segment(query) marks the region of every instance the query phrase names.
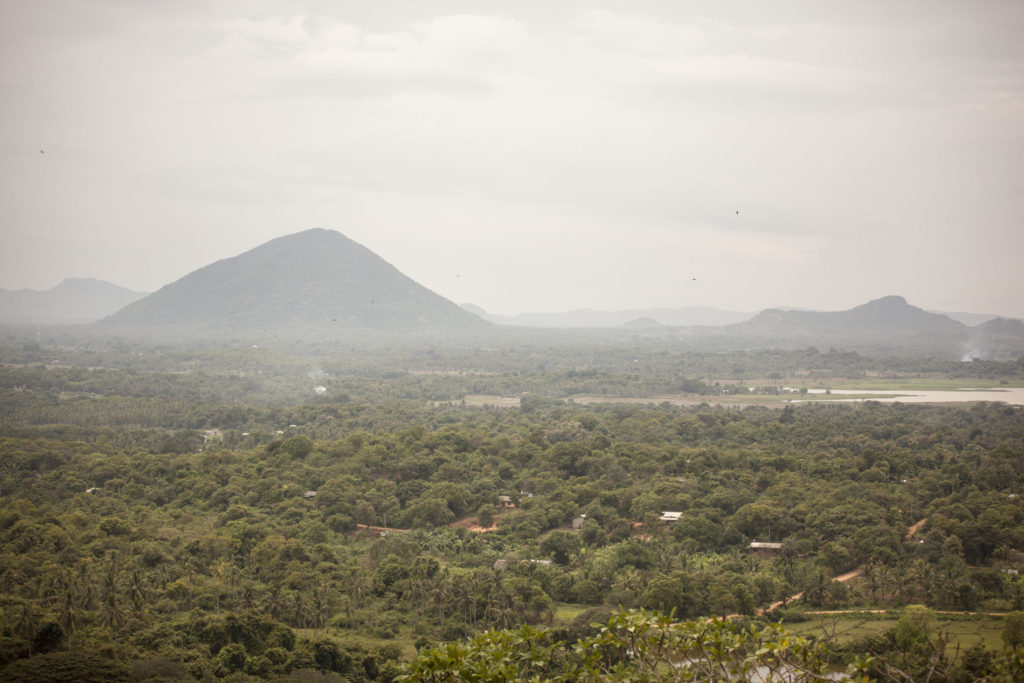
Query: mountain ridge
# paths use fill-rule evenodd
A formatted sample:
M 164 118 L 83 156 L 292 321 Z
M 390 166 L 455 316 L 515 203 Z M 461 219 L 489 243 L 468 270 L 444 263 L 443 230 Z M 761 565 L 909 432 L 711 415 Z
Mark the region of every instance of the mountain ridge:
M 45 290 L 22 289 L 14 290 L 0 290 L 0 322 L 20 324 L 78 324 L 94 322 L 112 314 L 127 305 L 147 295 L 147 293 L 130 290 L 100 279 L 68 277 L 52 288 Z
M 904 297 L 896 295 L 888 295 L 844 311 L 799 311 L 776 309 L 767 309 L 747 321 L 729 326 L 732 331 L 750 334 L 770 334 L 780 332 L 791 334 L 825 334 L 834 335 L 874 333 L 907 335 L 960 333 L 968 330 L 967 326 L 943 314 L 931 313 L 908 303 Z
M 677 308 L 656 308 L 613 310 L 600 310 L 584 308 L 561 312 L 531 312 L 508 315 L 493 314 L 474 304 L 463 303 L 462 308 L 496 324 L 523 327 L 576 328 L 610 328 L 621 327 L 639 319 L 649 319 L 665 326 L 723 325 L 743 321 L 755 314 L 701 306 L 689 306 Z

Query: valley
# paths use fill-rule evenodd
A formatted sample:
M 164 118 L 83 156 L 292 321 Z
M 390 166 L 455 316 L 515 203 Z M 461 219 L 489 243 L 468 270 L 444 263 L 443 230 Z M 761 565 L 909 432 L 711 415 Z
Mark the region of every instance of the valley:
M 461 679 L 474 666 L 552 680 L 608 680 L 610 654 L 632 647 L 631 667 L 671 668 L 713 634 L 734 644 L 710 659 L 689 659 L 687 666 L 833 673 L 846 670 L 884 679 L 898 670 L 943 677 L 1016 675 L 991 633 L 1013 644 L 1024 609 L 1024 421 L 1021 414 L 1024 357 L 1001 352 L 964 362 L 959 352 L 935 353 L 937 341 L 962 342 L 965 326 L 890 297 L 842 314 L 770 314 L 774 334 L 751 346 L 752 331 L 626 330 L 514 328 L 488 323 L 408 282 L 384 262 L 321 230 L 278 241 L 195 273 L 97 324 L 0 327 L 0 664 L 5 680 L 308 680 L 369 681 Z M 369 278 L 353 291 L 342 279 L 282 276 L 289 259 L 309 264 L 312 250 Z M 982 639 L 945 625 L 949 612 L 990 634 Z M 643 649 L 670 640 L 676 650 Z

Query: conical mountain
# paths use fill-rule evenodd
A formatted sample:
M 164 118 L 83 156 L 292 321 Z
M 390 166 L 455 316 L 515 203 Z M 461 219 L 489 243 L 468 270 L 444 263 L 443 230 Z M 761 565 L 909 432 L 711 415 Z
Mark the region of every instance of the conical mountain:
M 477 329 L 488 324 L 409 278 L 368 249 L 337 232 L 321 229 L 313 229 L 273 240 L 233 258 L 224 259 L 193 272 L 125 308 L 100 323 L 104 326 L 139 330 L 171 328 L 178 331 L 215 334 L 251 331 L 268 331 L 296 337 L 309 332 L 360 330 L 397 331 L 440 331 Z

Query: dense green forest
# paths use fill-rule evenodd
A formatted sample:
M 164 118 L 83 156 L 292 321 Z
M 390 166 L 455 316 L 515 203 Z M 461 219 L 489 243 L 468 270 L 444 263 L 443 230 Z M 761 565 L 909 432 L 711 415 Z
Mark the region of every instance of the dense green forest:
M 4 680 L 394 680 L 470 680 L 469 667 L 513 667 L 486 679 L 625 680 L 617 675 L 679 675 L 679 653 L 693 652 L 708 629 L 725 648 L 714 666 L 793 666 L 820 673 L 852 666 L 880 680 L 930 674 L 933 680 L 1013 679 L 1013 649 L 1024 641 L 1024 507 L 1024 422 L 1020 408 L 993 402 L 957 405 L 843 404 L 716 405 L 733 383 L 760 380 L 780 385 L 858 377 L 953 378 L 1022 383 L 1024 361 L 957 363 L 928 359 L 871 358 L 837 350 L 688 353 L 650 346 L 490 350 L 459 347 L 278 350 L 246 347 L 194 350 L 7 336 L 0 345 L 0 659 Z M 822 633 L 798 642 L 773 623 L 798 624 L 814 611 L 891 609 L 891 627 L 874 637 L 842 642 Z M 928 622 L 945 611 L 1008 614 L 1000 643 L 954 649 Z M 646 397 L 664 393 L 690 395 L 695 405 L 572 402 L 572 396 Z M 621 639 L 630 627 L 678 644 L 645 657 Z M 464 405 L 467 393 L 517 396 L 516 407 Z M 755 552 L 750 542 L 775 544 Z

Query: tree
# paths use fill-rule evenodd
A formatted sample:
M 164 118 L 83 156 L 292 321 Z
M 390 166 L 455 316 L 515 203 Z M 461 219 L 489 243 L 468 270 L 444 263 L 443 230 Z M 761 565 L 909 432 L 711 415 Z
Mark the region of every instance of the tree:
M 1007 614 L 1004 618 L 1004 623 L 1001 635 L 1003 642 L 1007 648 L 1015 650 L 1024 645 L 1024 612 L 1018 611 Z
M 684 587 L 681 581 L 675 577 L 659 576 L 648 582 L 638 601 L 638 605 L 646 609 L 656 610 L 666 613 L 681 613 Z
M 313 442 L 308 437 L 301 435 L 291 437 L 280 444 L 280 449 L 286 453 L 293 459 L 301 460 L 308 456 L 312 451 L 314 446 Z
M 455 516 L 444 499 L 432 497 L 421 497 L 407 509 L 405 518 L 409 526 L 425 528 L 441 526 L 448 524 L 454 520 Z
M 218 654 L 218 658 L 221 664 L 230 672 L 240 671 L 244 668 L 247 656 L 245 648 L 240 643 L 230 643 L 222 648 Z
M 34 651 L 41 653 L 46 653 L 55 651 L 62 645 L 65 639 L 65 634 L 61 627 L 58 623 L 50 621 L 43 624 L 39 631 L 34 635 L 32 643 Z
M 909 650 L 928 641 L 934 620 L 934 612 L 930 609 L 923 605 L 908 605 L 905 611 L 898 620 L 893 632 L 895 642 L 902 650 Z
M 556 564 L 563 565 L 568 565 L 572 556 L 579 552 L 581 545 L 579 536 L 575 533 L 565 530 L 554 530 L 548 534 L 540 544 L 540 550 L 545 553 L 551 555 Z

